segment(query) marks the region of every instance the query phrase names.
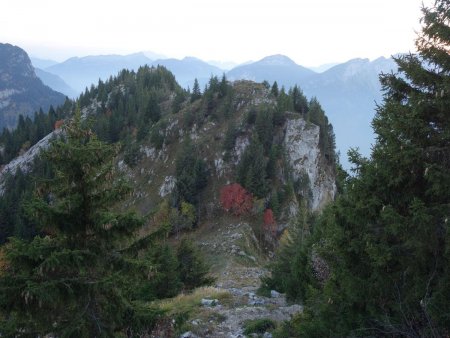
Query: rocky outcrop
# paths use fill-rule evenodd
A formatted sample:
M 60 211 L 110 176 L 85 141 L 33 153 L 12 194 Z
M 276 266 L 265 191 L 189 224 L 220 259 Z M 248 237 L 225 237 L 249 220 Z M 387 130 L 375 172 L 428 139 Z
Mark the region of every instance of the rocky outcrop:
M 27 150 L 25 153 L 19 156 L 14 159 L 0 170 L 0 196 L 3 195 L 3 183 L 4 177 L 8 174 L 15 174 L 18 169 L 27 174 L 32 168 L 32 164 L 41 151 L 48 148 L 52 139 L 61 133 L 61 129 L 58 129 L 53 132 L 49 134 Z
M 321 209 L 325 204 L 333 199 L 336 192 L 335 178 L 333 173 L 333 169 L 325 164 L 321 155 L 319 144 L 320 130 L 318 126 L 307 122 L 302 118 L 291 118 L 286 121 L 284 145 L 285 146 L 287 158 L 291 168 L 294 181 L 304 179 L 306 173 L 308 178 L 310 191 L 311 191 L 310 206 L 313 211 Z
M 12 128 L 16 126 L 18 118 L 20 114 L 27 116 L 32 114 L 41 108 L 46 112 L 51 105 L 56 106 L 63 103 L 65 99 L 64 95 L 55 91 L 44 85 L 40 79 L 36 76 L 35 71 L 26 52 L 19 47 L 8 44 L 0 44 L 0 131 L 5 127 Z

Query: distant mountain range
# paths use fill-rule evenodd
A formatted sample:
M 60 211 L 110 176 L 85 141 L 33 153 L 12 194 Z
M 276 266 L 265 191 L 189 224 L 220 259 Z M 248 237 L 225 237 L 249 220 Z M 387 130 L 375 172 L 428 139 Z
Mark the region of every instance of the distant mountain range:
M 283 85 L 288 88 L 297 84 L 299 85 L 317 74 L 313 71 L 309 69 L 296 64 L 295 62 L 286 56 L 282 55 L 274 55 L 266 57 L 259 61 L 244 65 L 238 66 L 228 72 L 227 75 L 228 79 L 232 81 L 242 79 L 251 80 L 257 82 L 262 82 L 265 80 L 272 84 L 275 80 L 279 84 Z
M 36 59 L 35 67 L 47 62 L 48 66 L 37 72 L 43 81 L 54 89 L 74 98 L 74 91 L 79 94 L 92 84 L 96 84 L 99 78 L 105 80 L 112 75 L 116 75 L 123 68 L 134 70 L 143 65 L 163 65 L 173 73 L 181 86 L 191 88 L 196 77 L 202 89 L 211 76 L 221 76 L 224 72 L 230 81 L 245 79 L 261 82 L 265 80 L 271 84 L 275 81 L 287 89 L 297 84 L 309 98 L 316 96 L 322 105 L 334 127 L 337 147 L 341 154 L 341 160 L 348 169 L 346 153 L 350 147 L 359 147 L 363 155 L 368 155 L 374 138 L 370 123 L 373 118 L 377 102 L 381 103 L 382 97 L 379 74 L 396 70 L 396 65 L 392 58 L 380 58 L 373 61 L 366 59 L 356 59 L 340 64 L 327 64 L 313 70 L 297 64 L 287 56 L 281 55 L 268 56 L 258 61 L 239 65 L 228 71 L 218 67 L 219 63 L 210 64 L 194 57 L 188 57 L 181 59 L 164 59 L 152 60 L 149 56 L 161 56 L 150 52 L 122 56 L 118 55 L 75 57 L 58 64 L 51 60 Z M 59 76 L 60 80 L 50 77 L 48 73 Z
M 379 78 L 380 73 L 386 73 L 398 70 L 394 59 L 381 57 L 373 61 L 366 59 L 355 59 L 333 67 L 328 70 L 309 79 L 300 85 L 307 97 L 317 97 L 334 127 L 336 138 L 337 148 L 341 153 L 341 160 L 344 166 L 348 169 L 347 152 L 350 147 L 358 147 L 363 155 L 369 155 L 374 138 L 371 122 L 375 114 L 376 106 L 382 102 L 382 93 Z
M 107 55 L 79 57 L 73 57 L 61 63 L 56 64 L 46 68 L 44 70 L 53 74 L 57 75 L 65 81 L 68 85 L 79 93 L 83 91 L 92 84 L 97 84 L 99 79 L 106 80 L 111 76 L 115 76 L 121 70 L 125 68 L 131 70 L 136 70 L 141 66 L 147 64 L 151 64 L 152 60 L 147 57 L 144 53 L 136 53 L 124 56 L 118 55 Z
M 43 70 L 39 68 L 35 68 L 35 72 L 37 76 L 41 79 L 44 84 L 49 87 L 58 92 L 62 93 L 72 99 L 76 98 L 80 93 L 72 88 L 59 76 Z
M 196 77 L 202 89 L 212 76 L 221 76 L 225 71 L 215 66 L 209 64 L 199 59 L 192 57 L 186 57 L 181 60 L 175 59 L 165 59 L 157 60 L 151 63 L 154 66 L 160 65 L 164 66 L 174 74 L 178 82 L 181 86 L 187 88 L 189 86 L 191 89 Z
M 43 84 L 41 80 L 37 77 L 35 71 L 27 54 L 23 49 L 13 45 L 0 43 L 0 131 L 4 128 L 14 128 L 17 123 L 19 115 L 29 116 L 41 108 L 46 112 L 51 105 L 57 106 L 65 101 L 65 95 L 55 91 Z

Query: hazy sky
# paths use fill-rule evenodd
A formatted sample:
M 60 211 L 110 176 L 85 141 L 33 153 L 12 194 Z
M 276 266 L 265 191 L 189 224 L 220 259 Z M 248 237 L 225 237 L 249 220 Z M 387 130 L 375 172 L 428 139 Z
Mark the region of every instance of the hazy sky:
M 98 54 L 124 54 L 149 50 L 172 57 L 196 56 L 204 60 L 216 60 L 242 62 L 259 59 L 270 54 L 285 54 L 301 65 L 314 66 L 326 63 L 344 61 L 357 57 L 375 58 L 379 56 L 388 56 L 400 52 L 414 51 L 415 31 L 419 31 L 422 0 L 196 0 L 100 0 L 2 0 L 0 14 L 0 42 L 18 45 L 34 56 L 62 61 L 68 57 Z M 433 0 L 423 0 L 425 5 L 431 4 Z

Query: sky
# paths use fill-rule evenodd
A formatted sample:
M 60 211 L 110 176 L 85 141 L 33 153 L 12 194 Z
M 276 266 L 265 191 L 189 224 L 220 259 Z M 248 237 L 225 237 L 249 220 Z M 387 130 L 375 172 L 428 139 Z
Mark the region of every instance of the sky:
M 317 66 L 328 63 L 342 62 L 358 57 L 373 59 L 403 52 L 415 51 L 414 40 L 420 28 L 421 6 L 431 4 L 432 0 L 182 0 L 38 0 L 2 0 L 0 15 L 0 42 L 14 44 L 24 49 L 32 56 L 64 62 L 68 57 L 104 54 L 128 54 L 141 51 L 150 51 L 177 58 L 192 56 L 205 60 L 233 61 L 237 63 L 260 59 L 267 55 L 280 54 L 287 55 L 297 63 L 306 66 Z

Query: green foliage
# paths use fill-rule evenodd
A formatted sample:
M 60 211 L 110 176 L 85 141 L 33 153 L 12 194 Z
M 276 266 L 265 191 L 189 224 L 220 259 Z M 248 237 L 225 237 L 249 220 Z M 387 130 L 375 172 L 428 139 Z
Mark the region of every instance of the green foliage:
M 237 180 L 240 184 L 254 195 L 261 198 L 265 196 L 268 191 L 268 187 L 266 179 L 267 176 L 266 171 L 266 160 L 264 156 L 264 149 L 257 137 L 252 139 L 250 145 L 245 149 L 237 168 Z
M 292 100 L 294 111 L 306 116 L 306 115 L 308 111 L 308 103 L 306 98 L 300 88 L 299 88 L 296 84 L 292 90 L 290 90 L 290 95 L 292 98 Z
M 201 93 L 200 87 L 197 79 L 195 79 L 190 100 L 191 100 L 191 103 L 201 98 L 202 94 Z
M 281 114 L 285 112 L 290 112 L 294 111 L 294 107 L 293 105 L 292 98 L 290 95 L 286 94 L 284 87 L 282 87 L 277 98 L 277 114 Z
M 187 95 L 185 91 L 181 90 L 176 91 L 176 95 L 172 104 L 172 109 L 173 113 L 178 113 L 181 109 L 183 104 L 186 100 L 187 99 Z
M 65 137 L 55 141 L 44 157 L 54 165 L 55 177 L 41 184 L 33 200 L 27 204 L 28 216 L 36 222 L 42 235 L 29 240 L 14 238 L 2 249 L 6 264 L 0 275 L 0 330 L 6 337 L 20 332 L 25 336 L 44 336 L 50 334 L 63 337 L 111 336 L 134 322 L 148 328 L 145 317 L 137 318 L 137 303 L 132 299 L 129 291 L 144 277 L 140 273 L 144 265 L 127 248 L 137 228 L 144 222 L 133 213 L 115 213 L 110 208 L 130 191 L 124 181 L 115 179 L 113 159 L 117 149 L 99 141 L 91 131 L 82 125 L 79 112 L 73 121 L 66 129 Z M 147 319 L 154 318 L 148 314 Z
M 228 83 L 225 74 L 223 74 L 221 81 L 219 85 L 219 90 L 218 88 L 219 94 L 219 98 L 222 98 L 227 96 L 230 94 L 230 90 L 231 88 Z
M 214 281 L 213 277 L 208 276 L 209 272 L 209 266 L 206 264 L 202 255 L 198 248 L 188 239 L 183 239 L 177 248 L 178 270 L 184 290 L 191 290 L 197 287 L 208 285 L 211 285 Z
M 234 120 L 232 120 L 228 123 L 228 127 L 225 136 L 224 141 L 223 148 L 225 151 L 224 160 L 226 161 L 230 160 L 232 151 L 234 150 L 235 142 L 238 135 L 238 131 L 235 124 Z
M 256 107 L 251 107 L 248 112 L 246 116 L 246 123 L 249 125 L 253 125 L 255 123 L 257 114 L 257 110 Z
M 307 116 L 307 120 L 312 123 L 320 127 L 320 131 L 319 146 L 322 152 L 329 163 L 334 164 L 336 156 L 335 155 L 335 137 L 332 125 L 328 121 L 326 115 L 317 99 L 314 96 L 309 103 L 309 107 Z
M 303 260 L 294 263 L 297 270 L 288 271 L 288 279 L 297 274 L 298 289 L 305 291 L 297 295 L 304 300 L 305 310 L 299 322 L 294 325 L 299 336 L 378 336 L 437 337 L 447 335 L 450 324 L 447 301 L 450 297 L 449 248 L 450 232 L 448 218 L 450 211 L 450 150 L 450 123 L 448 111 L 450 104 L 450 70 L 449 41 L 450 0 L 438 0 L 433 7 L 424 9 L 423 30 L 417 41 L 419 55 L 404 55 L 397 59 L 402 74 L 387 74 L 380 77 L 385 94 L 383 104 L 378 109 L 373 124 L 377 137 L 370 159 L 362 158 L 355 150 L 348 153 L 354 166 L 354 176 L 344 177 L 345 181 L 341 187 L 341 194 L 333 205 L 328 207 L 314 226 L 311 236 L 292 255 L 303 252 Z M 317 269 L 312 262 L 314 255 L 322 257 L 331 272 L 320 284 L 318 278 L 311 277 Z
M 116 78 L 111 77 L 108 81 L 90 89 L 84 95 L 85 101 L 81 106 L 87 105 L 92 99 L 103 102 L 98 110 L 93 128 L 101 140 L 112 142 L 122 141 L 137 131 L 137 137 L 138 141 L 145 139 L 151 127 L 167 114 L 172 112 L 171 108 L 180 109 L 186 94 L 176 82 L 173 74 L 163 67 L 151 67 L 145 66 L 139 68 L 137 72 L 125 70 L 121 71 Z M 103 101 L 106 92 L 108 99 Z
M 259 110 L 256 116 L 255 125 L 255 129 L 259 138 L 259 142 L 263 145 L 265 153 L 268 154 L 270 150 L 272 144 L 274 128 L 273 121 L 273 115 L 270 109 L 263 109 L 265 108 Z
M 267 177 L 273 181 L 276 177 L 277 161 L 280 156 L 281 152 L 280 150 L 280 146 L 277 145 L 273 143 L 270 149 L 269 156 L 266 167 Z
M 124 152 L 124 162 L 131 167 L 133 167 L 137 165 L 137 163 L 141 160 L 142 156 L 139 146 L 136 142 L 132 142 L 125 145 Z
M 194 147 L 190 142 L 186 142 L 177 154 L 175 165 L 176 166 L 175 174 L 176 180 L 175 199 L 179 205 L 183 201 L 196 205 L 198 201 L 198 196 L 207 183 L 208 173 L 206 165 L 203 159 L 199 158 Z
M 244 322 L 244 334 L 247 335 L 254 333 L 258 333 L 262 334 L 266 332 L 270 331 L 276 328 L 276 322 L 271 319 L 267 318 L 262 319 L 248 320 Z
M 59 107 L 55 110 L 51 105 L 49 109 L 48 114 L 44 114 L 42 110 L 35 112 L 33 119 L 20 115 L 16 129 L 10 130 L 5 128 L 0 135 L 0 148 L 3 147 L 3 149 L 0 153 L 0 165 L 8 163 L 22 152 L 27 150 L 52 131 L 53 131 L 56 121 L 63 119 L 71 112 L 73 108 L 72 101 L 66 100 L 63 106 Z
M 4 178 L 4 194 L 0 198 L 0 244 L 5 243 L 9 237 L 14 235 L 23 238 L 28 238 L 32 237 L 37 233 L 33 222 L 29 222 L 25 215 L 23 208 L 24 202 L 30 198 L 31 192 L 30 186 L 32 180 L 30 176 L 23 173 L 19 168 L 14 175 L 9 175 Z
M 195 206 L 182 200 L 179 210 L 173 207 L 170 214 L 171 232 L 177 234 L 181 231 L 186 230 L 191 230 L 197 222 L 197 218 Z
M 273 212 L 277 218 L 280 216 L 281 211 L 278 193 L 276 191 L 272 193 L 269 202 L 269 208 L 274 211 Z
M 165 124 L 164 124 L 160 122 L 160 123 L 155 124 L 152 129 L 150 135 L 150 141 L 153 146 L 158 150 L 162 149 L 165 139 L 164 132 Z
M 274 81 L 274 82 L 271 88 L 271 94 L 276 98 L 278 97 L 279 93 L 279 91 L 277 81 Z
M 305 207 L 303 207 L 296 221 L 282 237 L 282 243 L 277 253 L 277 258 L 275 262 L 271 264 L 271 277 L 262 278 L 262 289 L 272 290 L 273 289 L 285 293 L 288 300 L 297 301 L 303 301 L 307 298 L 308 290 L 311 286 L 317 287 L 318 285 L 313 272 L 311 259 L 308 255 L 308 250 L 312 239 L 309 237 L 311 225 L 313 218 L 308 213 Z
M 157 299 L 169 298 L 177 295 L 181 289 L 182 284 L 181 283 L 178 268 L 178 261 L 173 249 L 167 244 L 156 244 L 146 253 L 145 258 L 151 267 L 150 278 L 141 284 L 139 290 L 139 298 L 147 301 L 151 301 Z

